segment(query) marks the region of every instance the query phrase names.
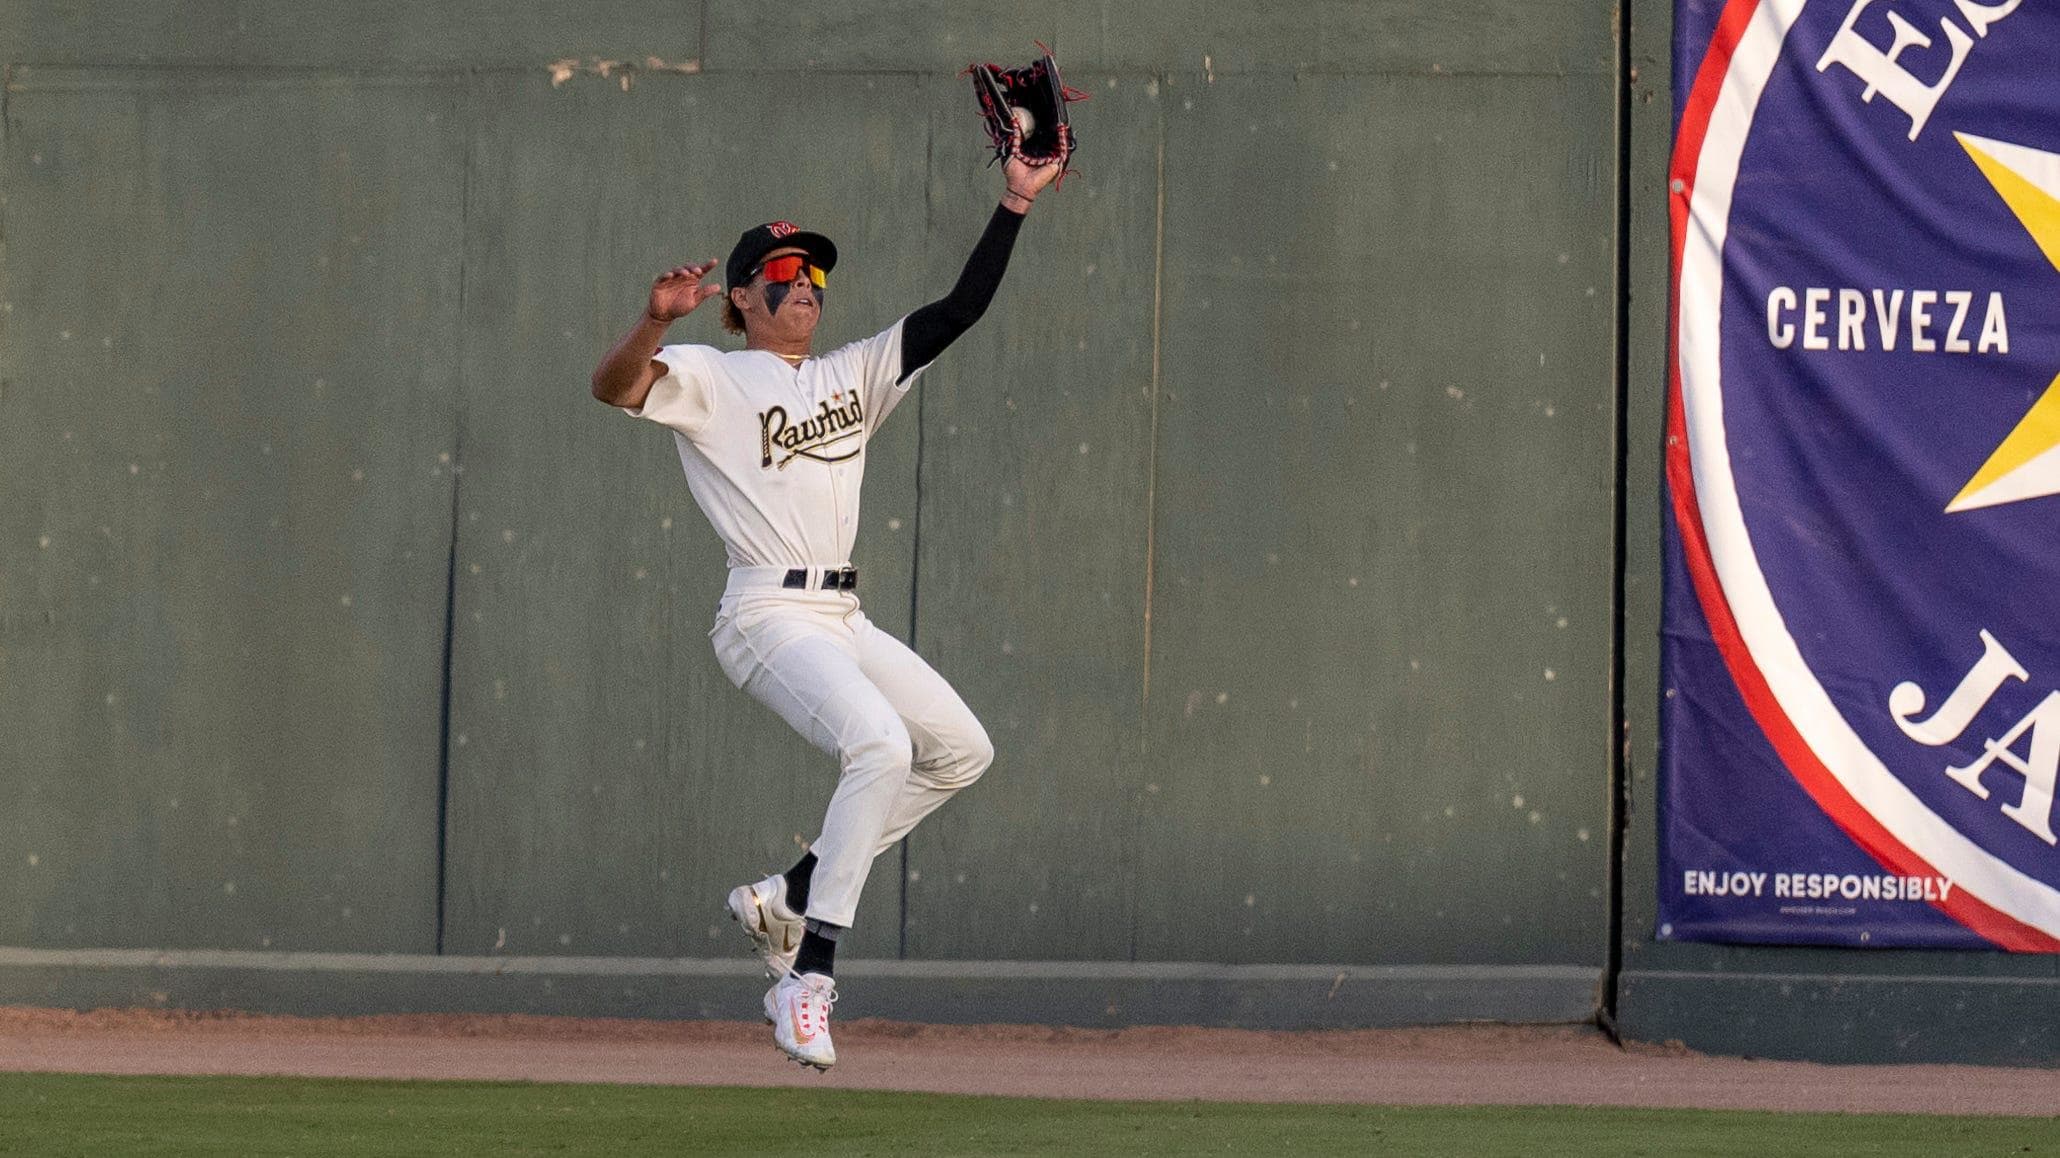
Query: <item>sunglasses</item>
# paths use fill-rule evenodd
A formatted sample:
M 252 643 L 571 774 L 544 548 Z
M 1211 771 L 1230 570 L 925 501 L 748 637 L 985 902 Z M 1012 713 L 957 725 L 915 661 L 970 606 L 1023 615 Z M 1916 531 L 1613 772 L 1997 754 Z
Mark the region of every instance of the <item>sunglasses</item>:
M 763 272 L 767 283 L 782 284 L 791 282 L 806 268 L 809 282 L 818 289 L 826 288 L 826 272 L 809 260 L 806 254 L 793 254 L 772 258 L 751 271 L 751 277 Z

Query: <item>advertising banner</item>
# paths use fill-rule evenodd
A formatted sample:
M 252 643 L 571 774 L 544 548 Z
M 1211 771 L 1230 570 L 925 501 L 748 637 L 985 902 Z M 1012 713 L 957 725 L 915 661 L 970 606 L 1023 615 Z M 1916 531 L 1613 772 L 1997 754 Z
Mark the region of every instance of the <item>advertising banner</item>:
M 1664 939 L 1861 946 L 1991 947 L 2026 952 L 2060 952 L 2060 852 L 2054 796 L 2060 765 L 2060 2 L 2047 0 L 1680 0 L 1676 7 L 1674 145 L 1669 176 L 1673 285 L 1668 425 L 1659 936 Z

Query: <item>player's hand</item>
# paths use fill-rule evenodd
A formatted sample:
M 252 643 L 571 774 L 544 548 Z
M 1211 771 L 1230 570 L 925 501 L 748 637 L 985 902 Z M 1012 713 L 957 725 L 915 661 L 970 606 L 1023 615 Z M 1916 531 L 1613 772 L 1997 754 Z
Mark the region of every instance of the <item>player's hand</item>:
M 661 274 L 654 283 L 647 308 L 648 315 L 660 321 L 670 322 L 691 312 L 707 300 L 721 293 L 723 288 L 719 283 L 702 284 L 702 279 L 718 265 L 714 258 L 705 262 L 680 266 Z
M 1065 169 L 1065 158 L 1041 164 L 1033 164 L 1016 155 L 1010 155 L 1004 163 L 1004 173 L 1008 192 L 1026 201 L 1034 200 L 1040 192 L 1057 180 Z

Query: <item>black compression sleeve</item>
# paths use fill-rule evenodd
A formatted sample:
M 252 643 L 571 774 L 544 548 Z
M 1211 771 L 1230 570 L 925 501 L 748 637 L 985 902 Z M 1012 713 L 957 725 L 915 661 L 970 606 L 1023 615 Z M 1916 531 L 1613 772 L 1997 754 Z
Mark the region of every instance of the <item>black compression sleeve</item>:
M 980 318 L 991 301 L 1004 273 L 1024 215 L 998 205 L 953 289 L 946 296 L 911 313 L 903 323 L 901 382 L 933 360 L 952 342 Z

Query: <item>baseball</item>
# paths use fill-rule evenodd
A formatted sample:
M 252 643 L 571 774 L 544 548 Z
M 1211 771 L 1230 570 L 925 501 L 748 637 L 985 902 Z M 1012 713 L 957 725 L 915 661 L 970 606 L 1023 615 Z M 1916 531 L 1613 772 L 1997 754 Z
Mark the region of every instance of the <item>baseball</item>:
M 1019 106 L 1013 106 L 1011 111 L 1021 133 L 1027 137 L 1034 131 L 1036 123 L 1034 116 L 1027 108 Z

